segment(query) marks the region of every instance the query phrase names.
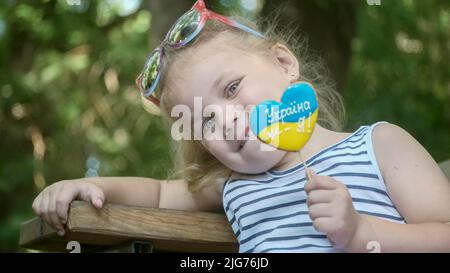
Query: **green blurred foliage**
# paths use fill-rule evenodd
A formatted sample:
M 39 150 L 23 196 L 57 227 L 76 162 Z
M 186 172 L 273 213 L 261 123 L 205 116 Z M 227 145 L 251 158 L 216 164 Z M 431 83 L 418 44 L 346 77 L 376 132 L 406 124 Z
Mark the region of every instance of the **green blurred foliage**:
M 18 228 L 20 222 L 32 216 L 31 205 L 33 198 L 44 186 L 60 180 L 85 177 L 88 158 L 96 158 L 100 163 L 98 174 L 106 176 L 144 176 L 162 178 L 166 176 L 170 160 L 167 148 L 169 141 L 159 118 L 149 114 L 142 108 L 141 99 L 134 85 L 134 81 L 148 54 L 149 29 L 151 21 L 151 12 L 141 8 L 130 15 L 120 16 L 110 1 L 83 1 L 82 7 L 71 7 L 64 1 L 1 1 L 0 18 L 7 26 L 1 37 L 0 113 L 0 250 L 13 250 L 17 248 Z
M 450 65 L 449 61 L 450 43 L 450 2 L 445 0 L 416 1 L 410 0 L 382 1 L 380 6 L 359 5 L 357 23 L 358 33 L 352 43 L 352 53 L 351 67 L 344 95 L 348 113 L 348 126 L 352 128 L 362 123 L 371 123 L 378 120 L 387 120 L 404 128 L 420 141 L 438 162 L 450 158 Z
M 159 118 L 148 114 L 143 108 L 134 81 L 150 50 L 150 41 L 162 37 L 152 37 L 150 30 L 153 17 L 144 2 L 112 0 L 98 1 L 80 0 L 81 6 L 71 6 L 69 0 L 51 0 L 31 1 L 5 0 L 0 3 L 0 251 L 16 251 L 19 224 L 32 216 L 31 201 L 42 188 L 56 181 L 83 177 L 88 173 L 103 176 L 137 176 L 165 178 L 171 163 L 169 152 L 169 137 Z M 444 0 L 419 1 L 405 0 L 391 1 L 381 0 L 381 6 L 369 6 L 363 1 L 358 2 L 356 38 L 352 42 L 351 69 L 343 92 L 348 112 L 347 130 L 379 120 L 386 120 L 396 123 L 410 131 L 430 152 L 439 161 L 450 157 L 450 84 L 448 55 L 450 45 L 448 37 L 450 21 L 449 2 Z M 217 0 L 208 2 L 215 9 L 226 13 L 231 9 L 247 16 L 253 16 L 261 10 L 263 1 L 252 9 L 246 9 L 241 5 L 252 1 Z M 320 0 L 317 8 L 328 9 L 327 0 Z

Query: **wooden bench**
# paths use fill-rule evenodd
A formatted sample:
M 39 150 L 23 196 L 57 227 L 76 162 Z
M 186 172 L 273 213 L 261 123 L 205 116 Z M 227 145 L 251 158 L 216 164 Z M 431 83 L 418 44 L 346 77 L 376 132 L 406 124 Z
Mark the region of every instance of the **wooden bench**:
M 66 235 L 61 237 L 38 217 L 22 223 L 20 233 L 20 246 L 25 248 L 38 250 L 64 252 L 69 252 L 70 246 L 79 243 L 83 252 L 217 252 L 238 252 L 238 243 L 224 214 L 201 212 L 194 212 L 175 210 L 152 208 L 135 207 L 111 204 L 106 204 L 103 209 L 97 210 L 87 203 L 80 201 L 73 201 L 70 208 L 68 222 L 66 226 Z M 441 168 L 450 180 L 450 159 L 439 164 Z

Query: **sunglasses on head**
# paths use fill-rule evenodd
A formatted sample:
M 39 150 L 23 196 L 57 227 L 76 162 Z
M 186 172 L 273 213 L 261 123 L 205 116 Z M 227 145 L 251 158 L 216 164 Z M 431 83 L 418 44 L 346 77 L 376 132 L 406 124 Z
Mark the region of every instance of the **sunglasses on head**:
M 146 62 L 142 71 L 136 80 L 136 84 L 142 93 L 143 96 L 159 107 L 160 101 L 154 94 L 160 78 L 163 65 L 163 61 L 166 47 L 170 47 L 176 49 L 182 48 L 197 37 L 209 19 L 213 19 L 229 26 L 237 28 L 259 37 L 264 38 L 262 34 L 244 25 L 225 16 L 216 13 L 207 9 L 203 0 L 198 0 L 189 11 L 182 15 L 169 30 L 166 36 L 159 46 L 150 54 Z

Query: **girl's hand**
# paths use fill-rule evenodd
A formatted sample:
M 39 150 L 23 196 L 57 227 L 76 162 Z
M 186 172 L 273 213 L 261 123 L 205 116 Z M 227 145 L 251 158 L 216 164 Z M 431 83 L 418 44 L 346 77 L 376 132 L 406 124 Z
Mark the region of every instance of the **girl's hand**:
M 360 223 L 360 215 L 355 211 L 350 194 L 345 185 L 328 176 L 320 176 L 314 173 L 313 169 L 306 169 L 310 179 L 305 185 L 304 189 L 307 194 L 307 202 L 310 217 L 316 230 L 327 234 L 328 239 L 338 248 L 345 249 L 349 246 L 353 238 Z
M 57 231 L 58 235 L 62 236 L 66 233 L 63 226 L 67 221 L 67 214 L 69 205 L 73 200 L 78 199 L 89 202 L 97 208 L 102 208 L 105 198 L 103 190 L 99 187 L 89 182 L 81 180 L 69 180 L 67 181 L 63 181 L 57 182 L 45 188 L 35 199 L 32 206 L 34 212 L 42 218 L 46 222 Z

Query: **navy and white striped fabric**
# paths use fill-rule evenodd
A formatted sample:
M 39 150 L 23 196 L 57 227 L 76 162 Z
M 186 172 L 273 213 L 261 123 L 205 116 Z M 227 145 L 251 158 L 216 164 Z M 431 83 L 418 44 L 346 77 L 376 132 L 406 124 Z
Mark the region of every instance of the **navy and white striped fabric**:
M 315 230 L 309 217 L 304 186 L 306 181 L 302 163 L 285 171 L 274 171 L 270 170 L 263 174 L 255 175 L 248 175 L 242 178 L 227 181 L 224 185 L 223 192 L 223 207 L 239 242 L 241 252 L 338 252 L 342 250 L 334 248 L 325 235 Z M 341 141 L 322 150 L 306 161 L 308 167 L 312 168 L 317 174 L 332 177 L 346 185 L 351 195 L 355 209 L 361 214 L 365 214 L 400 223 L 405 223 L 403 218 L 396 209 L 388 194 L 374 154 L 372 143 L 372 129 L 383 121 L 369 126 L 362 126 L 348 137 Z

